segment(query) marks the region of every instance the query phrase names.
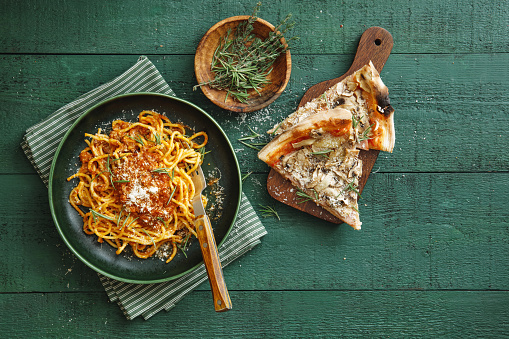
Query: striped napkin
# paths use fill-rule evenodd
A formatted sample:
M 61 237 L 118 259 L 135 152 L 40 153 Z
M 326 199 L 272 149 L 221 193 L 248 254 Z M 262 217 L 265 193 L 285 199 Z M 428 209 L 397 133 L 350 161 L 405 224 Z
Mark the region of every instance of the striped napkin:
M 66 132 L 77 118 L 99 102 L 120 94 L 140 92 L 156 92 L 176 96 L 157 69 L 147 57 L 141 56 L 133 66 L 118 77 L 81 96 L 72 102 L 62 107 L 41 122 L 27 129 L 21 144 L 23 150 L 47 187 L 52 159 L 60 141 Z M 127 319 L 131 320 L 140 315 L 147 319 L 164 309 L 168 311 L 188 293 L 208 279 L 203 263 L 199 268 L 175 280 L 167 282 L 154 284 L 131 284 L 114 280 L 98 273 L 110 301 L 117 302 Z M 242 193 L 241 203 L 236 221 L 227 239 L 218 250 L 222 265 L 224 267 L 260 243 L 260 238 L 267 233 L 246 196 Z M 212 308 L 212 297 L 210 308 Z

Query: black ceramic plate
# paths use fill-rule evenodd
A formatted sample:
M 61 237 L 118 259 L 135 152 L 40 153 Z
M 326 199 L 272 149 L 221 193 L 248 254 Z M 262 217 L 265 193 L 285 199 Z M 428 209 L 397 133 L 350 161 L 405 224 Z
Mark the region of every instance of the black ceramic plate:
M 193 104 L 173 97 L 152 93 L 136 93 L 116 97 L 101 103 L 91 109 L 76 121 L 60 143 L 52 163 L 49 182 L 49 200 L 52 215 L 58 231 L 69 248 L 87 265 L 96 271 L 114 279 L 134 283 L 152 283 L 165 281 L 177 278 L 197 268 L 203 260 L 199 246 L 195 238 L 186 252 L 187 258 L 180 252 L 169 264 L 158 258 L 140 259 L 131 254 L 115 255 L 115 249 L 106 243 L 97 243 L 97 236 L 87 235 L 83 232 L 83 222 L 81 217 L 68 202 L 70 191 L 77 184 L 77 180 L 66 181 L 68 177 L 77 172 L 80 164 L 78 158 L 80 151 L 86 147 L 84 133 L 96 133 L 99 127 L 109 132 L 113 120 L 120 119 L 132 122 L 137 121 L 138 114 L 143 110 L 150 109 L 167 116 L 171 121 L 180 122 L 198 131 L 204 131 L 210 136 L 206 149 L 211 152 L 205 156 L 203 167 L 205 175 L 210 174 L 221 177 L 218 183 L 224 190 L 222 206 L 212 222 L 216 241 L 219 245 L 225 240 L 235 220 L 239 208 L 241 189 L 241 182 L 239 166 L 230 142 L 218 124 L 205 112 Z

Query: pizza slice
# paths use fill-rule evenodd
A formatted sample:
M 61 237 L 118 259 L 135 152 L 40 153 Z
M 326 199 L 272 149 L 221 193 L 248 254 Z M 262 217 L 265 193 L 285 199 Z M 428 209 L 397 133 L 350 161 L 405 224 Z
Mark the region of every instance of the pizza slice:
M 314 114 L 336 108 L 342 108 L 347 110 L 351 113 L 352 124 L 355 134 L 354 138 L 359 149 L 371 149 L 392 152 L 395 141 L 395 133 L 393 117 L 394 110 L 390 104 L 388 89 L 382 81 L 378 72 L 371 62 L 327 90 L 319 97 L 312 100 L 287 117 L 282 123 L 273 127 L 268 133 L 280 134 L 296 125 L 308 117 Z
M 357 229 L 361 228 L 357 201 L 359 193 L 358 186 L 362 171 L 362 161 L 358 158 L 359 151 L 356 147 L 355 131 L 351 112 L 341 108 L 323 110 L 302 120 L 276 137 L 258 152 L 258 157 L 287 179 L 301 191 L 300 197 L 304 196 L 313 201 L 346 223 Z

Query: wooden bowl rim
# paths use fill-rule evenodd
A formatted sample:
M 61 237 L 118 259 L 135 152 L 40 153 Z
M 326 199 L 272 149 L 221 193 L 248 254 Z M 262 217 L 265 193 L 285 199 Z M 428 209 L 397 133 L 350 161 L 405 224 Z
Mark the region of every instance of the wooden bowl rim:
M 284 57 L 285 58 L 286 70 L 283 83 L 278 88 L 276 92 L 271 97 L 260 103 L 254 104 L 235 102 L 231 104 L 220 99 L 211 91 L 210 87 L 205 85 L 200 87 L 205 96 L 215 104 L 224 109 L 235 112 L 242 113 L 252 112 L 263 108 L 269 105 L 279 97 L 286 87 L 289 81 L 291 72 L 291 55 L 289 50 L 287 50 Z M 249 19 L 250 15 L 241 15 L 237 16 L 233 16 L 220 21 L 210 28 L 201 39 L 198 45 L 195 56 L 195 74 L 198 84 L 204 80 L 201 75 L 201 69 L 198 61 L 201 54 L 204 49 L 204 45 L 211 34 L 219 28 L 227 24 L 236 22 L 237 21 L 244 21 Z M 275 26 L 263 19 L 257 18 L 256 22 L 268 27 L 271 31 L 275 31 Z M 287 46 L 286 40 L 283 36 L 282 43 Z

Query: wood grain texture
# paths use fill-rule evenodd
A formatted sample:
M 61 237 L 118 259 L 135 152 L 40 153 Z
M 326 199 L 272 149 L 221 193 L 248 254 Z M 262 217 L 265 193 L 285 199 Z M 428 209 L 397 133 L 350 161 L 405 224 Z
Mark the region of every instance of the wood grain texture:
M 144 0 L 68 2 L 43 0 L 3 1 L 0 7 L 0 99 L 2 106 L 0 113 L 0 195 L 0 243 L 5 250 L 0 252 L 0 331 L 11 337 L 222 337 L 421 337 L 504 337 L 509 331 L 509 214 L 509 152 L 509 142 L 503 129 L 509 125 L 509 3 L 501 1 L 393 0 L 381 2 L 361 0 L 279 1 L 262 4 L 261 17 L 274 24 L 291 12 L 297 24 L 293 33 L 301 38 L 292 47 L 292 76 L 283 94 L 268 107 L 250 114 L 235 114 L 218 109 L 199 91 L 192 91 L 194 51 L 207 28 L 226 17 L 249 14 L 255 3 L 247 0 L 189 1 Z M 261 219 L 268 232 L 261 244 L 223 270 L 235 306 L 232 311 L 217 315 L 210 307 L 210 287 L 205 282 L 168 313 L 162 312 L 149 321 L 126 321 L 116 303 L 109 303 L 95 272 L 84 266 L 63 244 L 50 218 L 46 189 L 18 147 L 24 130 L 71 100 L 122 73 L 143 54 L 151 59 L 177 95 L 202 107 L 218 121 L 231 139 L 243 173 L 254 172 L 244 181 L 244 191 L 258 212 L 259 205 L 272 205 L 278 212 L 282 221 L 269 217 Z M 397 42 L 381 74 L 396 110 L 396 147 L 392 155 L 379 154 L 359 206 L 364 223 L 360 233 L 345 225 L 335 226 L 273 200 L 265 189 L 268 167 L 256 158 L 256 152 L 236 140 L 251 133 L 249 126 L 261 134 L 296 109 L 303 94 L 313 85 L 331 78 L 331 74 L 344 74 L 352 63 L 360 34 L 370 26 L 385 27 Z M 267 135 L 254 141 L 268 141 Z
M 227 337 L 307 337 L 326 338 L 339 336 L 352 337 L 472 337 L 504 337 L 509 329 L 509 319 L 507 315 L 507 305 L 509 301 L 509 291 L 357 291 L 333 291 L 263 291 L 255 292 L 243 291 L 235 292 L 234 296 L 239 305 L 238 309 L 214 317 L 204 308 L 195 306 L 206 302 L 209 295 L 206 291 L 193 293 L 168 313 L 164 312 L 147 321 L 138 318 L 127 324 L 116 304 L 107 303 L 103 293 L 39 293 L 15 295 L 11 294 L 0 294 L 0 306 L 5 310 L 11 310 L 3 315 L 1 328 L 10 328 L 9 334 L 15 337 L 138 337 L 167 338 L 169 332 L 173 338 L 205 337 L 218 338 L 228 328 Z M 187 319 L 193 326 L 182 326 L 182 319 Z
M 0 13 L 0 21 L 8 24 L 0 25 L 0 53 L 75 54 L 193 54 L 201 37 L 216 22 L 235 15 L 249 15 L 256 4 L 252 1 L 215 0 L 195 1 L 175 1 L 155 0 L 147 2 L 131 0 L 118 2 L 57 2 L 50 0 L 30 0 L 24 1 L 4 0 Z M 451 1 L 392 0 L 380 2 L 362 0 L 328 1 L 301 0 L 297 2 L 285 1 L 263 4 L 260 13 L 261 18 L 275 24 L 291 13 L 298 24 L 292 33 L 302 39 L 293 46 L 292 54 L 334 54 L 351 53 L 356 47 L 358 38 L 367 27 L 380 26 L 391 32 L 398 43 L 393 53 L 492 53 L 509 52 L 507 29 L 509 10 L 503 1 L 480 0 L 465 0 L 458 3 Z
M 215 239 L 211 223 L 207 215 L 199 215 L 195 221 L 196 232 L 207 273 L 209 283 L 211 288 L 213 299 L 213 305 L 216 312 L 224 312 L 230 310 L 232 307 L 232 303 L 226 285 Z
M 504 137 L 500 127 L 509 124 L 509 83 L 503 80 L 509 78 L 509 59 L 506 54 L 470 55 L 392 55 L 380 76 L 390 89 L 391 102 L 395 108 L 396 144 L 393 154 L 380 154 L 373 171 L 394 172 L 475 172 L 507 171 L 509 167 L 509 153 L 498 151 L 509 148 L 509 139 Z M 19 146 L 24 130 L 73 99 L 120 74 L 137 60 L 137 56 L 66 56 L 0 55 L 0 62 L 10 66 L 0 69 L 0 77 L 10 80 L 0 83 L 0 95 L 4 108 L 0 113 L 0 132 L 3 138 L 0 148 L 4 161 L 0 161 L 0 173 L 34 173 Z M 344 74 L 352 62 L 353 55 L 293 55 L 292 77 L 284 94 L 269 107 L 257 112 L 246 114 L 224 112 L 208 101 L 200 91 L 193 91 L 193 56 L 149 56 L 178 96 L 197 104 L 211 114 L 225 130 L 236 152 L 243 171 L 268 172 L 268 167 L 257 159 L 256 152 L 238 142 L 238 138 L 252 134 L 249 126 L 264 136 L 253 141 L 266 143 L 270 138 L 265 132 L 295 109 L 305 91 L 314 84 L 330 79 L 330 74 Z M 480 145 L 492 145 L 495 147 L 480 147 Z
M 374 173 L 370 178 L 360 202 L 360 211 L 364 221 L 363 230 L 357 231 L 346 225 L 333 225 L 271 199 L 264 189 L 266 174 L 253 174 L 245 180 L 244 190 L 257 212 L 259 205 L 270 205 L 278 211 L 281 221 L 274 218 L 261 218 L 269 233 L 257 247 L 240 259 L 223 270 L 230 291 L 241 290 L 316 290 L 339 289 L 358 290 L 413 289 L 476 290 L 480 289 L 509 290 L 509 213 L 506 207 L 509 189 L 509 173 Z M 17 189 L 19 193 L 0 206 L 6 227 L 2 235 L 2 241 L 8 244 L 16 243 L 21 238 L 27 239 L 17 251 L 0 251 L 0 293 L 79 291 L 101 291 L 95 272 L 87 268 L 68 250 L 58 235 L 48 210 L 45 191 L 35 175 L 2 175 L 0 179 L 0 194 L 6 196 Z M 472 187 L 485 188 L 473 192 Z M 202 289 L 209 289 L 207 282 Z

